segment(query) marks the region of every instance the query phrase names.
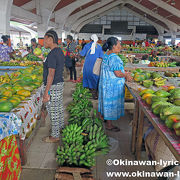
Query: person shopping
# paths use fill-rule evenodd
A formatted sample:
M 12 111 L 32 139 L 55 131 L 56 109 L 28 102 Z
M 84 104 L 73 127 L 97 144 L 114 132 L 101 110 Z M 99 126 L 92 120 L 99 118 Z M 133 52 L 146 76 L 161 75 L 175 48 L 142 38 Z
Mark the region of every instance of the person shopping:
M 0 60 L 4 61 L 8 61 L 6 62 L 10 61 L 10 57 L 14 58 L 12 57 L 13 51 L 12 47 L 9 46 L 9 41 L 8 36 L 4 36 L 4 35 L 1 37 L 3 41 L 3 44 L 0 44 Z
M 91 42 L 85 45 L 83 49 L 80 53 L 81 56 L 86 56 L 85 61 L 83 69 L 83 87 L 85 88 L 89 88 L 91 91 L 94 99 L 98 99 L 98 95 L 97 92 L 98 88 L 99 76 L 93 74 L 93 68 L 97 58 L 103 58 L 104 54 L 102 48 L 98 43 L 97 45 L 98 38 L 96 34 L 93 34 L 91 37 Z
M 120 129 L 112 124 L 112 121 L 117 120 L 122 116 L 124 116 L 124 86 L 125 80 L 127 80 L 131 81 L 132 79 L 130 73 L 126 73 L 124 70 L 123 63 L 119 56 L 115 53 L 119 53 L 121 49 L 121 47 L 120 43 L 118 39 L 114 37 L 110 37 L 107 41 L 103 46 L 103 50 L 107 53 L 104 56 L 101 66 L 100 78 L 99 85 L 99 94 L 98 111 L 100 114 L 101 118 L 105 118 L 103 119 L 106 120 L 106 129 L 111 131 L 118 132 Z
M 43 60 L 44 58 L 43 69 L 43 78 L 44 88 L 43 103 L 46 103 L 46 107 L 49 115 L 50 117 L 52 129 L 51 127 L 51 135 L 47 137 L 43 138 L 43 141 L 50 143 L 58 142 L 60 137 L 60 130 L 65 127 L 64 126 L 64 122 L 63 101 L 63 92 L 64 82 L 63 78 L 64 62 L 64 55 L 62 51 L 58 46 L 58 38 L 57 34 L 54 30 L 51 30 L 47 31 L 44 37 L 44 46 L 46 49 L 50 48 L 51 50 L 47 57 L 47 58 L 42 57 Z
M 67 50 L 65 58 L 65 64 L 68 69 L 69 67 L 70 75 L 70 80 L 68 81 L 73 82 L 77 83 L 75 82 L 77 82 L 77 78 L 76 67 L 75 68 L 76 64 L 76 60 L 75 56 L 76 52 L 75 53 L 76 49 L 76 45 L 73 41 L 73 37 L 70 35 L 68 35 L 67 38 Z M 73 78 L 73 73 L 74 75 L 74 81 Z

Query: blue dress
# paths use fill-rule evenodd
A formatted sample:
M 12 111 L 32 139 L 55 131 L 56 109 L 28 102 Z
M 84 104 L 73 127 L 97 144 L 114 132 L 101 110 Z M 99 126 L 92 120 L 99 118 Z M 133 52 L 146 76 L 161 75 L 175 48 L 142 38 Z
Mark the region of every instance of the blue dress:
M 98 110 L 104 118 L 106 120 L 117 120 L 122 116 L 124 116 L 124 88 L 125 78 L 120 78 L 115 75 L 114 72 L 120 70 L 124 73 L 124 69 L 122 59 L 121 61 L 120 57 L 113 53 L 109 55 L 105 54 L 101 65 L 101 69 L 99 85 L 99 95 Z
M 86 44 L 83 49 L 80 53 L 81 56 L 86 56 L 84 65 L 83 70 L 83 87 L 87 88 L 96 89 L 98 88 L 99 76 L 93 74 L 93 68 L 97 58 L 103 58 L 104 54 L 101 46 L 97 44 L 96 51 L 95 49 L 95 54 L 90 54 L 91 50 L 91 47 L 93 42 L 89 42 L 91 43 Z

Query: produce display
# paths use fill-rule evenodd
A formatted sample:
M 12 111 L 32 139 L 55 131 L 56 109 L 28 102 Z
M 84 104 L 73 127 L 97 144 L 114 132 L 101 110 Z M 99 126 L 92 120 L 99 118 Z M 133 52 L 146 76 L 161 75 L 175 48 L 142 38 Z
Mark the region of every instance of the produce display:
M 123 62 L 124 67 L 126 64 L 127 62 L 128 64 L 128 58 L 121 54 L 118 54 L 118 55 L 121 59 Z
M 133 77 L 135 82 L 137 82 L 147 88 L 152 87 L 150 86 L 155 85 L 157 87 L 164 86 L 166 82 L 166 79 L 161 76 L 160 73 L 156 72 L 143 71 L 142 69 L 135 69 L 137 70 L 133 71 Z
M 93 108 L 91 101 L 89 99 L 91 95 L 88 89 L 83 88 L 82 83 L 76 84 L 76 89 L 72 96 L 73 96 L 73 101 L 67 108 L 70 113 L 69 125 L 64 128 L 62 134 L 63 138 L 62 139 L 63 146 L 59 146 L 57 150 L 57 161 L 60 166 L 64 166 L 91 167 L 95 165 L 95 156 L 101 154 L 107 154 L 109 151 L 108 139 L 103 130 L 102 121 L 97 118 L 96 112 Z M 93 116 L 91 114 L 93 109 Z
M 174 130 L 177 136 L 180 136 L 180 88 L 176 88 L 172 86 L 170 86 L 166 91 L 162 89 L 157 91 L 154 91 L 150 89 L 141 90 L 140 95 L 144 101 L 145 100 L 148 105 L 151 105 L 152 111 L 155 115 L 159 116 L 162 121 L 164 121 L 165 125 L 169 128 Z
M 177 67 L 176 62 L 174 62 L 170 63 L 161 61 L 162 62 L 158 61 L 155 61 L 157 62 L 150 62 L 148 66 L 151 67 L 176 67 L 176 65 Z
M 141 53 L 147 54 L 151 53 L 151 52 L 153 48 L 149 47 L 130 47 L 126 45 L 127 46 L 123 46 L 123 48 L 122 46 L 123 52 L 128 54 L 129 53 L 134 53 L 132 54 Z
M 0 76 L 0 112 L 8 112 L 12 110 L 14 108 L 18 106 L 26 97 L 30 96 L 32 91 L 37 88 L 41 86 L 42 82 L 42 74 L 43 68 L 40 66 L 31 66 L 25 69 L 22 69 L 16 72 L 11 73 L 10 75 L 6 73 L 5 74 L 5 75 Z
M 11 60 L 8 62 L 0 62 L 0 66 L 26 66 L 35 65 L 39 66 L 42 64 L 38 61 L 23 61 Z
M 165 71 L 164 76 L 169 77 L 180 77 L 180 73 L 174 73 L 170 72 L 166 72 Z

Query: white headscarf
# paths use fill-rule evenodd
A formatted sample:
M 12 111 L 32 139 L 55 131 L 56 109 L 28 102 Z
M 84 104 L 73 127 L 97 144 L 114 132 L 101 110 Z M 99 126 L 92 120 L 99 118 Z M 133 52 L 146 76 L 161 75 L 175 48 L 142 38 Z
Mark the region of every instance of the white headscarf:
M 91 50 L 90 54 L 95 54 L 96 45 L 98 40 L 98 38 L 96 34 L 94 34 L 91 36 L 91 40 L 95 41 L 92 43 Z

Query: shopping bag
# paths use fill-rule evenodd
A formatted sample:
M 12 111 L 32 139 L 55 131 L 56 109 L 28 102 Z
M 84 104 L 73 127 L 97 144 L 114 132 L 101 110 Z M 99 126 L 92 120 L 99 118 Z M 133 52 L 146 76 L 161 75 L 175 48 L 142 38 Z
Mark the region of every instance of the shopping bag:
M 100 74 L 100 72 L 102 60 L 101 58 L 97 58 L 93 68 L 93 74 L 97 75 L 98 77 Z

